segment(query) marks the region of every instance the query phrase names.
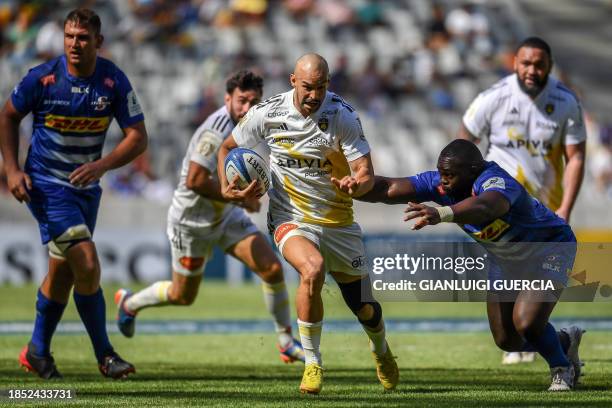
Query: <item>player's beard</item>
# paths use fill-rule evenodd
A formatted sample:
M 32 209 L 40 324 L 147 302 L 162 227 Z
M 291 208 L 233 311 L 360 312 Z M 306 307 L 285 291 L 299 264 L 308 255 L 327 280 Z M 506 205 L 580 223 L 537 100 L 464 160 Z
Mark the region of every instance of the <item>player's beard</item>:
M 547 83 L 548 79 L 548 75 L 547 75 L 541 79 L 534 78 L 534 85 L 530 87 L 527 86 L 524 79 L 519 79 L 519 85 L 522 91 L 534 98 L 543 90 Z

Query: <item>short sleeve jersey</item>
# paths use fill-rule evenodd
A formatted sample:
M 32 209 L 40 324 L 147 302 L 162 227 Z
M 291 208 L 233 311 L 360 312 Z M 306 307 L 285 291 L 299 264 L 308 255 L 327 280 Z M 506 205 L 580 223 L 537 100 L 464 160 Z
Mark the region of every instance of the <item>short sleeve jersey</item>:
M 101 157 L 106 132 L 114 117 L 122 129 L 145 120 L 137 97 L 126 75 L 112 62 L 101 57 L 97 58 L 95 70 L 91 77 L 83 78 L 71 76 L 67 69 L 65 57 L 61 56 L 31 69 L 12 92 L 11 99 L 14 106 L 22 114 L 33 113 L 33 132 L 31 144 L 26 162 L 25 171 L 33 178 L 77 188 L 68 182 L 70 173 L 83 164 L 97 160 Z M 99 183 L 93 183 L 85 188 L 95 188 Z
M 227 213 L 232 209 L 233 205 L 223 202 L 209 199 L 200 195 L 186 187 L 186 180 L 191 162 L 196 163 L 210 171 L 211 176 L 214 180 L 218 180 L 217 169 L 217 156 L 218 150 L 223 141 L 231 132 L 235 125 L 225 106 L 223 106 L 212 114 L 200 125 L 191 138 L 186 154 L 183 160 L 178 187 L 175 190 L 169 212 L 169 219 L 187 226 L 198 228 L 213 226 L 219 224 Z
M 581 143 L 586 140 L 586 133 L 581 106 L 576 96 L 555 78 L 550 77 L 545 87 L 533 101 L 520 87 L 516 73 L 501 80 L 476 98 L 463 116 L 463 124 L 472 135 L 478 138 L 488 138 L 489 146 L 486 159 L 494 161 L 520 182 L 529 192 L 554 211 L 560 206 L 563 194 L 562 183 L 564 168 L 564 146 Z
M 473 184 L 472 195 L 477 196 L 487 191 L 496 191 L 503 195 L 509 202 L 510 208 L 508 212 L 494 221 L 480 225 L 464 224 L 459 226 L 474 239 L 483 242 L 546 242 L 557 233 L 560 227 L 568 226 L 564 220 L 559 217 L 535 198 L 528 194 L 525 188 L 494 162 L 487 162 L 485 169 L 478 177 Z M 460 201 L 445 193 L 440 184 L 440 175 L 438 171 L 429 171 L 408 178 L 415 188 L 418 202 L 432 201 L 442 205 L 453 205 Z
M 270 148 L 270 163 L 272 175 L 272 188 L 269 193 L 270 201 L 270 214 L 286 214 L 301 222 L 333 227 L 351 225 L 353 221 L 352 198 L 332 185 L 331 177 L 341 178 L 351 174 L 349 163 L 369 153 L 370 149 L 357 114 L 353 108 L 336 94 L 328 92 L 320 108 L 312 115 L 304 118 L 296 109 L 293 102 L 294 90 L 272 97 L 250 109 L 232 132 L 237 144 L 243 147 L 252 148 L 263 140 Z

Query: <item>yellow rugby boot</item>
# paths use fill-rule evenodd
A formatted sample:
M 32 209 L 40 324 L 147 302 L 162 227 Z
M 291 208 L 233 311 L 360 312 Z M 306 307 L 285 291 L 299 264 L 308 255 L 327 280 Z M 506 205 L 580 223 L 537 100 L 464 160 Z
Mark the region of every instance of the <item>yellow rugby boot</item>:
M 397 385 L 399 381 L 399 371 L 398 366 L 388 344 L 387 345 L 387 349 L 385 353 L 381 355 L 372 352 L 376 365 L 378 379 L 386 391 L 393 390 Z
M 319 394 L 322 388 L 323 376 L 323 368 L 315 363 L 306 364 L 303 376 L 300 386 L 300 392 L 308 394 Z

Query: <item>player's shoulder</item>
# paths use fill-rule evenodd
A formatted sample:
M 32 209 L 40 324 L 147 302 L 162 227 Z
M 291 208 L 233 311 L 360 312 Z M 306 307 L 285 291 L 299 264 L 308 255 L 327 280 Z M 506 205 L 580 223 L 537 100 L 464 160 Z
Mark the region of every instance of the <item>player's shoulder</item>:
M 494 161 L 487 162 L 484 170 L 477 178 L 474 183 L 474 187 L 475 191 L 485 191 L 490 188 L 498 188 L 503 190 L 521 185 L 512 177 L 512 176 Z
M 328 109 L 330 108 L 335 109 L 341 114 L 350 114 L 350 116 L 357 115 L 356 109 L 354 107 L 338 94 L 328 91 L 326 96 L 329 102 L 326 104 Z
M 224 105 L 208 116 L 204 122 L 200 126 L 196 132 L 196 134 L 200 134 L 206 131 L 214 132 L 220 135 L 224 135 L 230 132 L 233 128 L 233 122 L 229 113 Z
M 121 69 L 113 62 L 110 60 L 103 57 L 97 57 L 98 70 L 104 74 L 111 75 L 116 75 L 119 73 L 123 73 Z
M 34 80 L 40 80 L 45 85 L 55 82 L 62 66 L 62 57 L 57 57 L 38 65 L 31 68 L 28 72 L 27 76 Z
M 481 92 L 479 96 L 483 98 L 489 98 L 493 99 L 500 98 L 509 97 L 512 91 L 512 81 L 516 80 L 514 74 L 512 74 L 500 79 L 488 88 Z
M 552 82 L 549 85 L 549 97 L 568 104 L 575 106 L 580 105 L 580 101 L 578 97 L 574 91 L 573 91 L 559 80 L 551 76 L 548 80 Z
M 288 106 L 292 101 L 291 97 L 292 91 L 277 94 L 270 97 L 253 106 L 250 110 L 255 114 L 262 114 L 281 107 Z

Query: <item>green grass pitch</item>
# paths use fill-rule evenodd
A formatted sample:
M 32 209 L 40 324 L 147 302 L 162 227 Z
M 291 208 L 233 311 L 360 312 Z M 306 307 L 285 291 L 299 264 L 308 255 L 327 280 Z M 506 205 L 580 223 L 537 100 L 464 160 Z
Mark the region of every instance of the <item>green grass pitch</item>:
M 384 393 L 376 377 L 365 334 L 359 333 L 326 332 L 324 327 L 322 349 L 326 371 L 323 392 L 318 397 L 298 394 L 302 365 L 281 363 L 274 346 L 275 339 L 273 333 L 252 333 L 184 335 L 180 334 L 137 335 L 131 340 L 112 334 L 111 339 L 116 349 L 137 367 L 137 374 L 124 381 L 113 381 L 104 378 L 98 373 L 89 341 L 85 334 L 56 336 L 53 345 L 54 355 L 65 380 L 57 382 L 45 382 L 18 369 L 16 357 L 29 335 L 0 335 L 0 389 L 19 388 L 69 388 L 76 391 L 76 399 L 71 402 L 62 401 L 23 403 L 23 406 L 250 406 L 275 406 L 384 407 L 397 406 L 474 407 L 543 406 L 608 407 L 612 405 L 612 332 L 600 331 L 587 332 L 580 353 L 586 362 L 584 382 L 577 391 L 563 394 L 551 394 L 545 391 L 549 383 L 547 368 L 541 357 L 533 364 L 505 367 L 500 365 L 500 354 L 488 333 L 389 333 L 389 341 L 401 369 L 401 381 L 396 392 Z M 235 288 L 206 281 L 195 305 L 188 308 L 151 309 L 142 313 L 139 319 L 266 319 L 260 289 L 251 285 Z M 389 303 L 384 305 L 388 318 L 476 317 L 484 318 L 484 304 Z M 36 287 L 20 288 L 0 287 L 0 322 L 32 319 Z M 610 304 L 568 304 L 559 305 L 554 317 L 612 317 Z M 330 285 L 325 289 L 326 319 L 344 319 L 350 317 L 334 287 Z M 114 318 L 112 297 L 115 287 L 109 286 L 105 290 L 110 320 Z M 65 320 L 78 320 L 73 304 L 66 311 Z M 0 406 L 18 406 L 17 402 L 0 399 Z

